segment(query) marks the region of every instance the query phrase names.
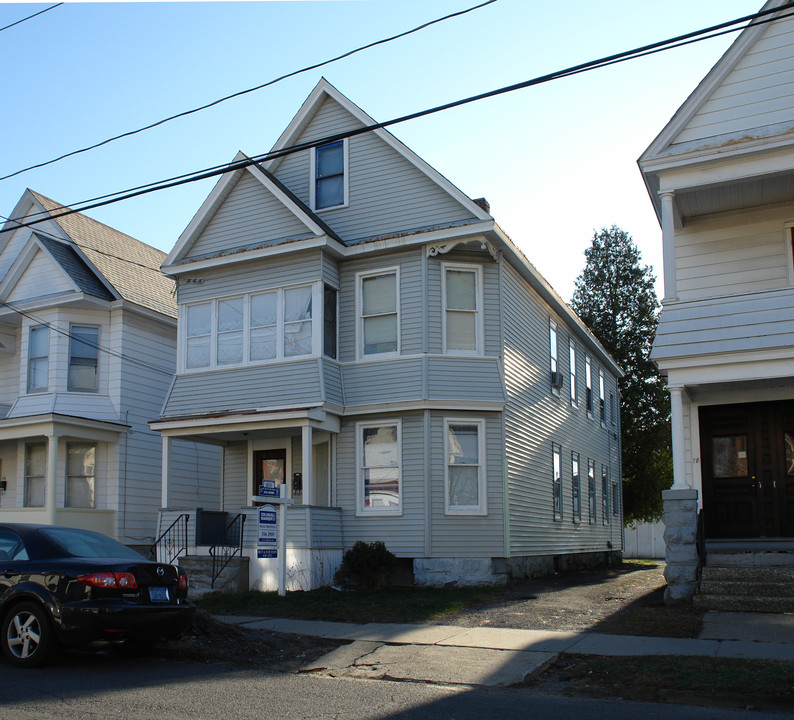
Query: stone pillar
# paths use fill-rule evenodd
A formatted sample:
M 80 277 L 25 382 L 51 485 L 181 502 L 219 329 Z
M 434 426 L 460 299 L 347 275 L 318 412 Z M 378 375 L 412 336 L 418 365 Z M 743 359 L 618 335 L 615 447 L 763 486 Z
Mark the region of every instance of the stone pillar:
M 692 488 L 682 489 L 673 488 L 662 492 L 664 514 L 663 521 L 665 526 L 664 539 L 666 546 L 666 567 L 664 575 L 667 582 L 665 593 L 665 604 L 690 601 L 697 589 L 698 557 L 696 540 L 698 508 L 698 491 Z

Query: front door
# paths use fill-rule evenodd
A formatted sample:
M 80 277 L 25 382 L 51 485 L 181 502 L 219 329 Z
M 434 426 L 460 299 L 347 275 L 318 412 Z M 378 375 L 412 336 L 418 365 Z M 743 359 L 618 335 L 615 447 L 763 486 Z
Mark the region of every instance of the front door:
M 260 496 L 259 488 L 263 485 L 263 481 L 274 481 L 278 487 L 285 482 L 286 474 L 286 460 L 287 454 L 285 448 L 276 448 L 254 451 L 253 458 L 254 463 L 253 484 L 252 494 L 255 496 Z
M 794 402 L 776 402 L 701 407 L 699 411 L 702 464 L 704 518 L 706 537 L 710 539 L 727 538 L 794 537 Z

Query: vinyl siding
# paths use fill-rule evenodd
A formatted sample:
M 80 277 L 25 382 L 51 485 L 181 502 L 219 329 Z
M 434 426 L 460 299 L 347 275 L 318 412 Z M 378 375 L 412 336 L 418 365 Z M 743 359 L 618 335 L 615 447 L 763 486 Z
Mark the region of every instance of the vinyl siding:
M 794 211 L 794 203 L 760 211 L 722 214 L 717 216 L 692 220 L 682 229 L 675 231 L 677 293 L 680 300 L 685 301 L 778 289 L 788 285 L 785 223 L 790 220 Z
M 424 555 L 425 497 L 424 423 L 422 414 L 409 414 L 402 416 L 402 459 L 401 471 L 403 511 L 401 516 L 356 516 L 357 451 L 356 446 L 356 418 L 344 419 L 337 441 L 337 505 L 341 507 L 345 547 L 351 547 L 358 539 L 368 542 L 383 540 L 389 550 L 402 557 L 420 557 Z M 362 417 L 368 424 L 376 425 L 383 420 L 395 420 L 397 415 Z
M 283 238 L 307 237 L 313 235 L 312 231 L 262 185 L 260 181 L 249 172 L 244 172 L 241 177 L 194 243 L 187 257 L 215 254 L 222 251 L 243 246 L 262 244 Z
M 294 254 L 251 263 L 244 266 L 223 267 L 189 274 L 191 277 L 200 278 L 204 282 L 197 284 L 181 282 L 178 290 L 178 300 L 179 304 L 197 302 L 299 284 L 311 283 L 318 280 L 322 271 L 322 254 L 319 250 L 305 253 Z
M 598 409 L 598 363 L 592 358 L 594 417 L 589 418 L 585 410 L 585 349 L 577 342 L 577 380 L 580 402 L 573 408 L 570 401 L 568 345 L 570 334 L 562 318 L 554 316 L 558 327 L 558 369 L 567 380 L 558 395 L 551 391 L 549 373 L 549 310 L 510 267 L 505 265 L 504 280 L 505 375 L 509 400 L 505 413 L 506 448 L 510 512 L 509 527 L 511 556 L 554 554 L 606 550 L 608 540 L 616 550 L 621 548 L 621 521 L 610 514 L 609 525 L 604 526 L 601 510 L 601 465 L 609 466 L 610 477 L 619 472 L 617 451 L 618 425 L 612 427 L 608 413 L 606 428 L 601 427 Z M 554 520 L 552 469 L 552 442 L 561 445 L 563 511 L 561 520 Z M 582 523 L 574 524 L 572 516 L 571 451 L 579 453 L 582 491 Z M 592 525 L 588 523 L 587 461 L 592 458 L 596 464 L 597 521 Z M 616 393 L 616 379 L 605 371 L 605 398 L 608 407 L 610 390 Z
M 285 405 L 317 403 L 322 401 L 322 384 L 317 359 L 247 366 L 234 369 L 182 374 L 176 377 L 173 387 L 163 410 L 163 416 L 167 418 L 185 415 L 232 412 L 262 408 L 278 408 Z
M 433 356 L 428 359 L 428 376 L 429 398 L 433 400 L 449 399 L 494 402 L 503 402 L 507 400 L 501 373 L 499 358 L 491 357 L 487 358 L 473 357 Z
M 323 396 L 326 401 L 340 405 L 345 405 L 345 395 L 342 377 L 342 368 L 337 362 L 324 358 L 321 362 L 321 366 L 323 386 Z
M 75 286 L 66 276 L 63 270 L 45 253 L 39 249 L 14 287 L 8 298 L 8 302 L 13 303 L 55 295 L 76 292 Z
M 230 443 L 224 448 L 223 457 L 223 494 L 222 509 L 228 512 L 236 512 L 241 508 L 248 505 L 250 496 L 247 474 L 247 462 L 248 448 L 247 443 Z
M 343 365 L 342 370 L 346 405 L 350 407 L 375 403 L 417 400 L 422 399 L 422 359 L 418 357 L 411 358 L 365 362 Z
M 465 413 L 456 413 L 449 415 L 434 413 L 431 417 L 430 435 L 431 541 L 431 557 L 503 557 L 504 551 L 503 486 L 502 479 L 503 442 L 501 416 L 497 414 L 480 415 Z M 445 417 L 457 419 L 485 419 L 485 452 L 487 515 L 445 515 L 446 460 L 444 454 Z
M 794 70 L 794 56 L 790 48 L 794 34 L 794 19 L 788 18 L 768 25 L 760 38 L 750 50 L 745 54 L 677 137 L 676 142 L 681 143 L 726 134 L 731 134 L 780 123 L 789 123 L 793 120 L 794 94 L 791 83 L 791 75 Z
M 320 217 L 347 242 L 438 225 L 443 225 L 474 218 L 472 214 L 395 150 L 372 132 L 349 138 L 349 203 L 347 207 L 319 211 Z M 305 142 L 360 127 L 361 123 L 335 101 L 327 98 L 295 142 Z M 310 150 L 285 157 L 273 174 L 308 205 L 310 189 Z

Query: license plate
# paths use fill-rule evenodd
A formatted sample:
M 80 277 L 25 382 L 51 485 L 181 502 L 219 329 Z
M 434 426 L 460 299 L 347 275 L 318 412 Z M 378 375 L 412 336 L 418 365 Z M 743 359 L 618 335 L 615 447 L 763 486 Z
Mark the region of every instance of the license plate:
M 159 587 L 153 586 L 149 588 L 150 601 L 155 602 L 167 602 L 169 599 L 169 592 L 167 587 Z

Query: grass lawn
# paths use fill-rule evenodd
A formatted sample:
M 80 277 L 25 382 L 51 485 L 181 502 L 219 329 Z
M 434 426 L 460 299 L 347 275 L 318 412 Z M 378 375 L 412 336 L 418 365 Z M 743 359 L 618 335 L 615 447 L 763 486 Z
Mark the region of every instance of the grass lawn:
M 372 622 L 417 622 L 441 618 L 476 604 L 498 600 L 504 593 L 503 587 L 463 587 L 459 588 L 389 588 L 373 591 L 339 591 L 328 589 L 289 593 L 282 598 L 274 592 L 251 592 L 236 594 L 210 594 L 196 601 L 197 606 L 213 614 L 224 615 L 267 616 L 290 618 L 363 623 Z

